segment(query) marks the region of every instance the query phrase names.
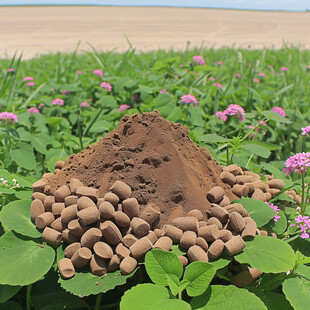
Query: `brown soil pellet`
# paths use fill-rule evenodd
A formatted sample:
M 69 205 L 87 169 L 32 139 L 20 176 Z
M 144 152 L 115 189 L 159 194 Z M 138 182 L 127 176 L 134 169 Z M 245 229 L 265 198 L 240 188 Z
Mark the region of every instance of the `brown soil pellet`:
M 101 240 L 102 236 L 102 233 L 100 229 L 94 227 L 89 229 L 82 235 L 81 239 L 81 243 L 82 247 L 92 248 L 94 245 L 96 243 Z
M 77 213 L 78 211 L 76 203 L 75 205 L 71 205 L 67 207 L 61 211 L 61 221 L 66 224 L 67 223 L 77 218 Z
M 43 204 L 47 196 L 43 193 L 39 192 L 36 192 L 32 194 L 32 200 L 38 199 L 42 201 Z
M 42 240 L 47 243 L 51 245 L 57 246 L 61 243 L 62 239 L 62 234 L 59 232 L 49 227 L 45 227 L 42 234 Z
M 79 240 L 79 238 L 77 236 L 73 235 L 71 231 L 68 229 L 64 229 L 62 232 L 62 237 L 64 241 L 70 244 L 75 243 L 73 242 L 78 242 Z
M 53 228 L 53 229 L 58 231 L 61 232 L 66 228 L 66 225 L 65 224 L 61 222 L 61 218 L 59 217 L 50 224 L 50 227 Z
M 218 258 L 222 253 L 224 249 L 224 242 L 221 240 L 219 239 L 214 242 L 213 242 L 209 248 L 207 253 L 208 255 L 209 260 L 214 260 Z
M 122 206 L 123 212 L 127 214 L 131 220 L 134 217 L 139 217 L 139 205 L 137 199 L 133 198 L 128 198 L 122 202 Z
M 170 225 L 164 225 L 164 226 L 162 230 L 164 236 L 167 236 L 172 239 L 173 243 L 179 243 L 182 236 L 183 232 L 182 230 L 174 226 Z
M 227 171 L 231 173 L 236 176 L 239 172 L 239 167 L 237 165 L 233 164 L 225 167 L 223 167 L 223 171 Z
M 251 275 L 253 280 L 255 280 L 259 278 L 262 274 L 262 272 L 256 268 L 254 268 L 248 267 L 248 271 L 249 271 Z
M 118 255 L 121 260 L 125 258 L 125 257 L 129 257 L 131 253 L 130 250 L 121 243 L 120 243 L 116 246 L 115 251 L 115 253 Z
M 269 192 L 265 192 L 267 193 L 264 193 L 265 201 L 269 201 L 272 197 L 272 196 Z M 293 199 L 293 197 L 289 197 L 292 199 Z
M 76 251 L 71 258 L 71 261 L 75 268 L 81 268 L 88 264 L 92 256 L 92 253 L 90 249 L 86 247 L 82 247 Z
M 146 235 L 149 233 L 150 227 L 149 222 L 148 224 L 145 220 L 135 217 L 131 220 L 131 221 L 130 225 L 132 229 L 133 233 L 139 237 L 141 237 Z
M 302 198 L 301 195 L 296 195 L 294 201 L 298 203 L 299 204 L 303 203 L 302 202 Z
M 142 256 L 148 251 L 152 249 L 152 244 L 148 238 L 147 237 L 143 237 L 134 243 L 130 248 L 131 253 L 134 258 L 138 258 Z
M 253 219 L 249 218 L 249 219 L 246 223 L 245 227 L 241 234 L 242 238 L 254 237 L 256 235 L 256 231 L 257 227 L 256 223 Z
M 66 197 L 71 195 L 71 192 L 68 186 L 64 185 L 62 186 L 55 191 L 54 195 L 56 202 L 64 202 Z
M 224 243 L 230 240 L 230 238 L 231 240 L 233 236 L 231 232 L 232 231 L 226 230 L 219 230 L 218 235 L 218 239 L 222 240 Z
M 211 203 L 215 203 L 219 201 L 224 197 L 225 193 L 224 189 L 223 188 L 219 186 L 214 186 L 207 194 L 207 198 Z
M 115 254 L 115 256 L 114 254 L 112 258 L 108 263 L 108 272 L 112 272 L 117 270 L 118 268 L 119 270 L 120 261 L 119 257 Z
M 74 236 L 79 237 L 80 237 L 87 231 L 88 227 L 80 223 L 78 219 L 73 219 L 75 220 L 71 220 L 68 224 L 67 227 Z
M 236 196 L 241 197 L 245 197 L 247 196 L 249 192 L 249 188 L 245 185 L 235 184 L 232 189 L 232 191 Z
M 202 248 L 205 252 L 207 252 L 209 247 L 207 242 L 204 238 L 200 237 L 197 237 L 196 240 L 196 245 L 197 245 Z
M 55 169 L 62 169 L 64 164 L 64 161 L 57 161 L 54 166 Z
M 118 196 L 115 194 L 111 192 L 109 192 L 105 194 L 103 198 L 105 202 L 106 201 L 110 202 L 114 207 L 118 207 L 117 206 L 120 200 Z
M 76 191 L 76 195 L 80 198 L 80 197 L 84 196 L 88 197 L 96 203 L 98 198 L 98 191 L 97 189 L 83 186 L 79 187 L 78 187 Z
M 97 242 L 96 242 L 93 247 L 93 250 L 95 254 L 103 259 L 112 259 L 113 255 L 113 251 L 111 247 L 106 243 L 101 241 Z
M 150 231 L 146 236 L 151 242 L 153 245 L 158 239 L 155 233 L 153 232 L 155 231 Z
M 235 212 L 239 212 L 237 213 L 242 214 L 243 210 L 242 212 L 243 208 L 243 205 L 239 203 L 235 203 L 224 207 L 224 209 L 228 211 L 230 213 Z
M 109 202 L 107 201 L 105 201 L 101 203 L 99 207 L 99 211 L 102 217 L 102 218 L 106 219 L 110 219 L 114 217 L 115 215 L 115 209 L 113 205 Z
M 33 193 L 34 192 L 39 192 L 44 193 L 44 189 L 47 184 L 47 181 L 46 180 L 42 180 L 42 179 L 32 184 Z
M 198 229 L 200 227 L 207 226 L 208 226 L 208 225 L 207 221 L 199 221 L 198 224 Z
M 36 226 L 38 229 L 42 229 L 50 225 L 55 219 L 54 215 L 50 212 L 46 212 L 36 217 L 35 222 Z
M 229 184 L 232 188 L 235 183 L 236 183 L 236 179 L 235 175 L 234 175 L 231 173 L 227 171 L 223 171 L 220 175 L 221 180 L 225 183 Z
M 197 261 L 201 261 L 208 262 L 208 256 L 206 252 L 200 247 L 197 245 L 195 245 L 188 249 L 187 255 L 189 260 L 190 261 L 192 262 Z
M 32 200 L 30 211 L 32 220 L 35 220 L 37 217 L 45 212 L 45 209 L 43 204 L 41 200 L 37 199 L 36 198 L 33 202 Z
M 207 242 L 212 242 L 218 239 L 218 232 L 219 230 L 217 226 L 215 225 L 212 225 L 208 226 L 204 226 L 199 228 L 198 231 L 198 235 L 199 237 L 203 237 Z
M 154 229 L 154 233 L 156 234 L 157 238 L 159 238 L 163 236 L 163 231 L 160 229 Z
M 90 262 L 90 267 L 92 274 L 99 276 L 100 276 L 107 273 L 108 269 L 106 262 L 101 258 L 96 255 L 92 255 Z M 97 285 L 100 283 L 96 284 Z
M 257 188 L 252 195 L 251 198 L 254 199 L 262 201 L 265 201 L 265 197 L 264 193 L 261 189 Z
M 185 217 L 178 217 L 173 220 L 173 225 L 180 229 L 184 231 L 190 231 L 197 232 L 198 230 L 198 220 L 196 217 L 192 217 L 189 216 Z
M 229 256 L 233 256 L 239 253 L 243 250 L 246 245 L 241 236 L 240 235 L 236 235 L 238 236 L 235 236 L 231 239 L 225 243 L 225 247 L 226 251 Z
M 58 263 L 58 267 L 60 274 L 63 279 L 67 279 L 72 278 L 75 274 L 75 270 L 73 265 L 70 259 L 68 258 L 62 258 Z
M 67 207 L 71 205 L 77 204 L 78 198 L 77 196 L 71 195 L 72 196 L 67 196 L 65 199 L 65 203 L 66 207 Z
M 130 248 L 132 244 L 133 245 L 138 239 L 135 236 L 131 234 L 129 234 L 125 235 L 122 239 L 122 243 L 127 247 Z
M 74 242 L 76 243 L 73 243 L 69 245 L 65 248 L 64 253 L 65 257 L 70 258 L 72 257 L 75 252 L 81 248 L 81 244 L 78 242 Z
M 52 206 L 52 212 L 56 218 L 57 217 L 60 216 L 63 209 L 64 211 L 65 207 L 65 204 L 61 202 L 56 203 L 58 202 L 54 203 Z
M 130 198 L 131 194 L 131 190 L 130 186 L 123 182 L 119 180 L 118 180 L 114 182 L 110 189 L 111 191 L 112 192 L 117 195 L 120 199 L 124 200 L 128 198 Z
M 99 220 L 100 220 L 100 213 L 98 209 L 96 208 L 87 208 L 77 212 L 77 216 L 81 223 L 81 224 L 86 225 L 88 225 L 94 223 Z
M 165 251 L 170 251 L 173 243 L 171 239 L 169 237 L 165 236 L 161 237 L 155 242 L 155 243 L 153 247 L 154 248 L 155 248 L 161 249 Z
M 79 198 L 78 198 L 77 202 L 77 206 L 79 211 L 87 208 L 93 207 L 97 208 L 97 207 L 93 200 L 88 197 L 84 196 L 83 196 Z
M 137 266 L 137 262 L 134 258 L 130 257 L 125 257 L 121 263 L 120 264 L 120 270 L 122 274 L 123 275 L 127 275 L 133 272 Z
M 112 222 L 107 220 L 107 221 L 104 222 L 100 224 L 100 228 L 103 236 L 108 243 L 112 245 L 116 245 L 121 242 L 122 236 L 122 235 L 118 227 Z
M 253 183 L 256 189 L 259 189 L 263 191 L 264 192 L 266 192 L 269 187 L 266 183 L 260 180 L 255 180 Z
M 45 200 L 44 201 L 44 206 L 45 212 L 52 212 L 52 206 L 55 202 L 55 197 L 53 196 L 46 196 Z
M 195 232 L 191 231 L 185 231 L 182 236 L 180 240 L 180 244 L 182 248 L 187 249 L 188 249 L 192 246 L 196 244 L 196 240 L 197 236 Z
M 220 205 L 218 206 L 224 207 L 230 204 L 230 199 L 226 196 L 224 196 L 222 200 L 218 203 Z
M 227 221 L 229 217 L 229 214 L 227 210 L 220 206 L 215 204 L 211 204 L 206 211 L 209 217 L 215 217 L 223 224 L 225 224 Z
M 178 256 L 179 259 L 183 267 L 186 267 L 188 263 L 188 259 L 184 256 Z
M 236 275 L 231 279 L 231 283 L 239 288 L 242 288 L 251 284 L 252 283 L 253 279 L 249 271 L 242 271 Z
M 115 222 L 118 226 L 123 228 L 131 226 L 130 225 L 130 218 L 124 212 L 120 211 L 116 211 L 114 217 Z
M 268 232 L 264 230 L 259 230 L 260 235 L 267 236 L 268 236 Z
M 188 214 L 189 217 L 195 217 L 199 220 L 197 221 L 202 221 L 204 218 L 203 214 L 200 210 L 196 209 L 191 210 Z
M 245 222 L 242 216 L 237 212 L 233 212 L 229 214 L 229 224 L 233 230 L 240 233 L 244 228 L 245 226 Z
M 154 223 L 160 216 L 160 212 L 159 212 L 157 207 L 156 206 L 152 204 L 153 205 L 147 205 L 142 212 L 141 211 L 140 218 L 141 218 L 150 224 L 150 225 Z
M 236 183 L 243 185 L 245 185 L 245 183 L 251 183 L 252 181 L 252 177 L 248 175 L 237 175 L 236 178 Z
M 84 185 L 80 180 L 76 178 L 72 178 L 70 181 L 70 185 L 69 185 L 71 192 L 71 193 L 75 195 L 76 193 L 77 188 L 79 187 L 83 187 Z
M 44 179 L 48 181 L 49 180 L 53 177 L 54 174 L 52 173 L 45 173 L 42 175 L 42 179 Z
M 212 217 L 208 219 L 206 223 L 207 223 L 208 226 L 212 225 L 216 225 L 217 226 L 219 230 L 223 228 L 223 226 L 221 222 L 215 217 Z
M 255 185 L 252 183 L 247 183 L 243 184 L 249 189 L 248 195 L 252 195 L 254 193 L 255 189 Z

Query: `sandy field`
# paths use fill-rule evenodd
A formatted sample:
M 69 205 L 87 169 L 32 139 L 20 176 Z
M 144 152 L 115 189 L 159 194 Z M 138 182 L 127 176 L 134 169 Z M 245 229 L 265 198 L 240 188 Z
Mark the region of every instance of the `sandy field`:
M 199 46 L 214 47 L 231 46 L 247 48 L 258 48 L 269 47 L 280 48 L 283 40 L 303 48 L 310 48 L 310 12 L 273 12 L 251 11 L 204 9 L 178 8 L 109 7 L 84 7 L 0 7 L 0 57 L 11 57 L 15 50 L 24 51 L 24 58 L 30 58 L 39 54 L 59 51 L 66 52 L 73 51 L 78 41 L 81 40 L 80 50 L 89 49 L 87 42 L 91 43 L 97 50 L 110 50 L 114 48 L 118 51 L 125 51 L 129 46 L 125 38 L 125 34 L 137 50 L 167 49 L 171 48 L 178 49 L 186 48 L 186 42 L 190 40 L 190 47 Z

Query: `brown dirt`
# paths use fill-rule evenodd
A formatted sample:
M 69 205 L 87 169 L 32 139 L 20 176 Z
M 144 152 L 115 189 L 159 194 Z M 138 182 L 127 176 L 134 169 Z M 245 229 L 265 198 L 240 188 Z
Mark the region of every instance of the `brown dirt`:
M 142 209 L 148 203 L 154 203 L 161 209 L 161 224 L 171 222 L 174 217 L 185 215 L 192 209 L 198 209 L 204 212 L 209 204 L 206 196 L 207 192 L 214 186 L 218 185 L 224 188 L 227 196 L 232 200 L 237 197 L 231 193 L 230 187 L 223 183 L 219 177 L 222 170 L 219 164 L 211 158 L 209 151 L 196 145 L 189 137 L 189 129 L 179 124 L 170 122 L 161 117 L 156 110 L 151 113 L 135 114 L 131 116 L 125 115 L 119 123 L 118 127 L 92 146 L 85 149 L 80 153 L 71 155 L 66 159 L 63 169 L 56 173 L 49 182 L 51 188 L 50 195 L 61 185 L 69 184 L 71 177 L 80 179 L 87 186 L 98 188 L 101 198 L 107 192 L 114 181 L 120 179 L 131 186 L 133 192 L 132 196 L 138 199 Z

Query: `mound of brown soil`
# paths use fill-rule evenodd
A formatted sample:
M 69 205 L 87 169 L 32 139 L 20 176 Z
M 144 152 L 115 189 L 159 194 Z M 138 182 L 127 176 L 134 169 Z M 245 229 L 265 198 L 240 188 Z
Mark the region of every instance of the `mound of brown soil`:
M 229 186 L 221 181 L 219 176 L 222 170 L 219 164 L 211 158 L 209 151 L 196 145 L 189 137 L 189 130 L 180 124 L 170 122 L 161 117 L 157 110 L 150 113 L 136 114 L 131 116 L 125 115 L 119 123 L 118 127 L 92 146 L 88 147 L 78 154 L 72 155 L 67 158 L 62 169 L 49 180 L 50 190 L 48 194 L 53 194 L 56 189 L 65 184 L 69 184 L 71 178 L 78 178 L 87 186 L 98 188 L 100 197 L 107 193 L 115 180 L 121 179 L 132 188 L 132 196 L 138 199 L 142 210 L 144 205 L 151 203 L 157 204 L 161 211 L 161 224 L 170 223 L 175 217 L 184 216 L 192 209 L 198 209 L 204 212 L 210 204 L 206 197 L 207 192 L 213 187 L 218 185 L 224 188 L 226 196 L 232 201 L 237 196 L 233 195 Z

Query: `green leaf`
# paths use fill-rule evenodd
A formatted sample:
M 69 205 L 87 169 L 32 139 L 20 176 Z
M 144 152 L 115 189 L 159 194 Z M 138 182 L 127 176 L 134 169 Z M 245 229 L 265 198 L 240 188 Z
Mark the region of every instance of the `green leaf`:
M 175 275 L 171 274 L 168 274 L 166 275 L 169 288 L 170 289 L 172 294 L 175 296 L 178 294 L 179 290 L 178 291 L 179 287 L 179 280 Z
M 43 235 L 36 229 L 36 226 L 32 223 L 31 219 L 30 208 L 31 200 L 16 200 L 4 206 L 0 213 L 0 220 L 3 224 L 6 227 L 13 230 L 18 233 L 30 237 L 35 238 L 39 238 Z
M 25 178 L 27 177 L 23 177 L 13 174 L 10 175 L 11 179 L 16 179 L 17 183 L 22 187 L 27 187 L 32 189 L 32 183 L 34 182 L 30 182 L 30 181 Z
M 221 136 L 219 136 L 215 134 L 207 134 L 199 138 L 199 141 L 202 141 L 206 143 L 210 143 L 223 142 L 228 142 L 232 140 Z
M 286 123 L 288 124 L 293 123 L 288 119 L 275 112 L 271 111 L 263 111 L 262 113 L 265 117 L 275 121 L 278 122 Z
M 243 252 L 235 256 L 234 259 L 241 263 L 245 263 L 250 265 L 251 267 L 256 268 L 263 272 L 267 272 L 276 273 L 285 272 L 290 270 L 294 267 L 295 261 L 295 255 L 292 249 L 289 244 L 279 239 L 274 238 L 266 236 L 262 236 L 258 235 L 252 240 L 246 242 L 246 246 L 243 251 Z
M 0 310 L 22 310 L 21 306 L 17 303 L 14 301 L 8 301 L 3 304 L 0 304 Z
M 33 192 L 32 194 L 32 191 L 24 190 L 20 191 L 15 191 L 15 195 L 18 199 L 23 200 L 30 200 L 32 196 Z
M 275 176 L 275 178 L 281 178 L 285 175 L 284 172 L 274 166 L 269 163 L 264 163 L 262 166 L 263 169 L 269 172 Z
M 105 274 L 102 278 L 94 275 L 89 272 L 76 272 L 73 278 L 65 280 L 59 277 L 58 283 L 60 283 L 61 287 L 71 294 L 84 296 L 95 295 L 99 294 L 101 292 L 106 292 L 113 289 L 117 286 L 122 285 L 126 283 L 127 279 L 133 276 L 137 269 L 128 275 L 121 275 L 119 270 L 112 273 Z
M 187 266 L 185 270 L 184 279 L 190 281 L 190 283 L 186 288 L 187 294 L 192 297 L 194 296 L 198 296 L 204 293 L 205 291 L 208 287 L 216 272 L 216 269 L 212 264 L 204 262 L 196 261 Z
M 16 294 L 22 287 L 23 286 L 14 286 L 4 285 L 0 285 L 0 303 L 3 303 L 8 300 Z
M 203 295 L 196 297 L 192 298 L 191 305 L 193 310 L 230 310 L 234 309 L 259 310 L 267 310 L 267 309 L 263 302 L 256 296 L 245 289 L 241 289 L 231 285 L 227 286 L 214 285 L 209 287 Z
M 32 144 L 35 149 L 39 152 L 43 154 L 46 154 L 47 150 L 46 148 L 48 144 L 52 144 L 52 142 L 50 136 L 42 132 L 40 133 L 34 134 L 32 137 Z
M 102 99 L 100 99 L 97 103 L 100 107 L 111 108 L 117 108 L 118 106 L 116 101 L 114 97 L 112 96 L 107 95 L 107 96 L 102 97 Z
M 246 210 L 250 213 L 250 215 L 255 221 L 258 227 L 261 227 L 268 223 L 276 214 L 276 212 L 264 202 L 255 199 L 242 197 L 241 200 L 235 200 L 235 202 L 237 202 L 241 203 Z
M 165 287 L 153 284 L 139 284 L 126 291 L 121 300 L 120 305 L 120 310 L 191 310 L 190 305 L 185 302 L 181 300 L 173 299 L 169 299 L 169 291 Z
M 173 253 L 178 256 L 182 256 L 186 254 L 187 253 L 179 244 L 177 245 L 172 245 L 171 250 L 170 252 Z
M 279 235 L 285 232 L 287 228 L 287 221 L 286 217 L 282 211 L 279 211 L 278 214 L 280 217 L 276 223 L 273 218 L 263 227 L 266 228 L 269 233 L 273 232 Z
M 17 164 L 18 165 L 27 170 L 33 170 L 36 166 L 36 159 L 33 150 L 32 146 L 25 142 L 18 142 L 20 143 L 15 144 L 10 151 L 10 153 L 12 160 L 16 162 Z
M 225 255 L 222 255 L 222 257 L 216 260 L 209 262 L 211 264 L 218 270 L 223 268 L 225 267 L 231 262 L 232 258 L 227 256 L 226 258 Z
M 173 99 L 171 95 L 165 92 L 159 94 L 158 98 L 157 98 L 153 100 L 154 106 L 154 108 L 158 108 L 164 106 L 169 105 L 169 103 L 173 101 Z
M 166 274 L 170 274 L 175 275 L 179 280 L 182 275 L 183 271 L 183 267 L 180 261 L 176 255 L 172 253 L 158 249 L 153 249 L 146 254 L 145 259 L 145 264 L 146 270 L 151 280 L 156 284 L 162 285 L 164 286 L 168 285 Z
M 21 236 L 19 237 L 11 231 L 9 231 L 0 237 L 0 284 L 17 285 L 27 285 L 37 281 L 49 271 L 55 259 L 55 253 L 54 249 L 47 245 L 41 247 L 40 244 L 30 239 L 27 239 Z
M 256 144 L 243 144 L 242 147 L 244 149 L 251 153 L 259 156 L 264 158 L 268 158 L 269 157 L 271 153 L 269 149 L 263 146 Z

